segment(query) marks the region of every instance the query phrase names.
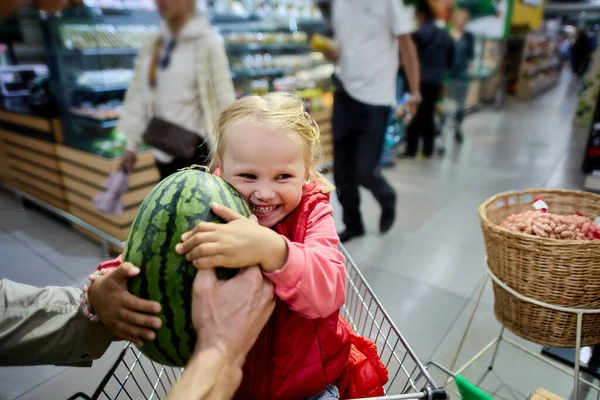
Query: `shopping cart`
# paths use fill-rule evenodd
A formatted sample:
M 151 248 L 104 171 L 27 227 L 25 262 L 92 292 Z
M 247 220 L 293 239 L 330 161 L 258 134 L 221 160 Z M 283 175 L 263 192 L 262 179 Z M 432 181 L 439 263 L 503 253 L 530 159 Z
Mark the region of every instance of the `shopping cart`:
M 379 398 L 391 400 L 425 399 L 430 400 L 447 398 L 445 391 L 437 386 L 424 366 L 394 324 L 360 271 L 344 248 L 340 245 L 340 249 L 346 258 L 346 303 L 341 310 L 341 314 L 352 327 L 355 332 L 372 340 L 377 344 L 380 358 L 388 368 L 389 380 L 385 387 L 386 396 Z M 132 345 L 128 343 L 119 355 L 116 361 L 102 380 L 100 385 L 91 396 L 81 393 L 76 394 L 68 400 L 125 399 L 133 400 L 146 399 L 165 399 L 170 389 L 181 376 L 182 369 L 162 366 L 151 361 Z

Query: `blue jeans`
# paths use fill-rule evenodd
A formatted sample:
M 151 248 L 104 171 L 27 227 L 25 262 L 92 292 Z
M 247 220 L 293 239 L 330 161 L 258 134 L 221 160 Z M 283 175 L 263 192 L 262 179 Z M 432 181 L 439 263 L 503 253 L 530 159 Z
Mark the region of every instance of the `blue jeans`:
M 325 391 L 324 391 L 309 398 L 306 400 L 318 400 L 335 399 L 339 399 L 339 391 L 337 387 L 334 385 L 330 384 L 326 386 Z

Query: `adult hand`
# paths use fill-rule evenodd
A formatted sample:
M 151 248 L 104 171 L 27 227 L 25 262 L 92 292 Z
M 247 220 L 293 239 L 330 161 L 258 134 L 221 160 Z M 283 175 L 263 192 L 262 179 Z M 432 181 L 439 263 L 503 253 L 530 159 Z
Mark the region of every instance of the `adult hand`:
M 193 356 L 187 365 L 180 379 L 174 386 L 169 394 L 169 400 L 227 400 L 233 397 L 242 380 L 242 366 L 246 357 L 271 315 L 275 304 L 273 287 L 271 283 L 263 278 L 260 268 L 255 266 L 243 269 L 234 277 L 226 281 L 217 281 L 214 270 L 200 269 L 197 273 L 193 287 L 192 310 L 192 321 L 198 332 L 198 340 Z
M 410 99 L 405 103 L 405 107 L 407 112 L 410 116 L 410 120 L 412 120 L 418 111 L 419 102 L 418 97 L 412 97 L 411 95 L 411 99 Z
M 246 357 L 271 315 L 275 306 L 274 291 L 272 283 L 264 278 L 260 268 L 256 266 L 242 269 L 236 276 L 228 280 L 222 281 L 217 280 L 214 270 L 198 270 L 193 287 L 192 314 L 192 321 L 198 332 L 197 352 L 216 347 L 220 348 L 226 352 L 227 356 L 231 357 L 236 365 L 242 366 Z
M 127 173 L 131 173 L 133 170 L 135 166 L 136 160 L 137 162 L 137 157 L 136 153 L 131 151 L 127 150 L 123 155 L 121 159 L 120 166 L 120 167 L 123 171 Z
M 328 48 L 323 52 L 323 53 L 327 59 L 328 60 L 332 62 L 338 62 L 340 57 L 340 52 L 337 46 L 332 46 Z
M 97 278 L 88 291 L 89 302 L 96 312 L 101 322 L 113 331 L 118 338 L 128 340 L 139 346 L 143 345 L 143 339 L 154 340 L 156 336 L 154 329 L 159 329 L 163 322 L 155 314 L 160 312 L 161 307 L 158 302 L 141 299 L 128 292 L 127 281 L 140 273 L 140 269 L 129 263 L 123 263 L 116 269 Z

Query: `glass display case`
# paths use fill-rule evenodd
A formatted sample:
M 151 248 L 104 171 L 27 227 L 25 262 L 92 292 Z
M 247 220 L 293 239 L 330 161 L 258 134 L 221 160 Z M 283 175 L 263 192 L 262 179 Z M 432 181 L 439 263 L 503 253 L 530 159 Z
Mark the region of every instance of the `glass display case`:
M 236 93 L 240 96 L 251 93 L 262 94 L 270 90 L 303 91 L 314 89 L 318 91 L 321 86 L 328 83 L 334 68 L 324 57 L 321 53 L 311 51 L 309 45 L 309 37 L 315 29 L 321 26 L 313 22 L 309 28 L 278 21 L 248 21 L 243 22 L 219 24 L 213 23 L 223 38 L 228 56 Z
M 133 73 L 133 67 L 139 46 L 158 31 L 158 15 L 154 11 L 136 10 L 113 10 L 84 7 L 66 9 L 61 15 L 50 15 L 42 19 L 42 27 L 50 56 L 49 65 L 52 78 L 52 88 L 59 100 L 65 140 L 66 145 L 108 158 L 120 157 L 125 148 L 125 137 L 115 130 L 122 106 L 123 97 Z
M 115 130 L 121 112 L 124 95 L 133 74 L 132 68 L 140 45 L 158 33 L 159 17 L 154 9 L 80 7 L 66 9 L 62 14 L 42 17 L 42 28 L 48 50 L 53 90 L 59 99 L 65 144 L 69 146 L 111 159 L 119 157 L 125 149 L 125 136 Z M 326 89 L 334 67 L 326 62 L 322 54 L 311 52 L 308 45 L 311 33 L 323 30 L 326 22 L 318 18 L 300 18 L 291 14 L 285 19 L 281 13 L 271 19 L 268 15 L 234 16 L 208 12 L 214 29 L 224 41 L 237 94 L 262 93 L 273 89 L 298 91 L 318 110 L 320 96 Z

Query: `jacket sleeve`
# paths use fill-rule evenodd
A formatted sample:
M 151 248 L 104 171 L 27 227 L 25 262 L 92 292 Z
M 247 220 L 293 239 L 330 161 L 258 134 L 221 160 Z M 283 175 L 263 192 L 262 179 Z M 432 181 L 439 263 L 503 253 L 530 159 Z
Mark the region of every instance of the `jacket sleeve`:
M 310 319 L 324 318 L 339 310 L 345 301 L 345 287 L 346 277 L 345 272 L 344 257 L 338 249 L 339 241 L 332 213 L 332 207 L 328 204 L 318 204 L 310 216 L 304 243 L 298 243 L 292 242 L 285 238 L 288 249 L 288 258 L 286 263 L 281 269 L 274 272 L 264 274 L 274 283 L 276 296 L 287 303 L 291 309 Z
M 216 103 L 213 108 L 216 115 L 213 116 L 213 126 L 216 126 L 216 121 L 221 111 L 236 100 L 236 96 L 231 73 L 227 56 L 223 42 L 216 34 L 213 34 L 208 42 L 208 52 L 209 72 L 212 79 L 209 79 L 209 93 Z
M 78 312 L 81 290 L 69 287 L 51 287 L 39 288 L 6 280 L 0 280 L 0 366 L 46 365 L 53 364 L 60 365 L 89 366 L 92 360 L 100 358 L 113 340 L 113 335 L 110 330 L 100 323 L 91 321 Z
M 117 131 L 123 133 L 127 139 L 127 150 L 136 151 L 142 140 L 142 136 L 150 119 L 149 93 L 147 93 L 148 83 L 148 78 L 147 73 L 149 60 L 152 50 L 154 41 L 150 41 L 143 46 L 138 54 L 134 67 L 133 75 L 125 95 L 122 111 L 117 127 Z
M 96 270 L 99 271 L 103 269 L 114 269 L 120 266 L 122 262 L 122 259 L 123 255 L 121 254 L 115 259 L 110 260 L 100 263 L 96 268 Z

